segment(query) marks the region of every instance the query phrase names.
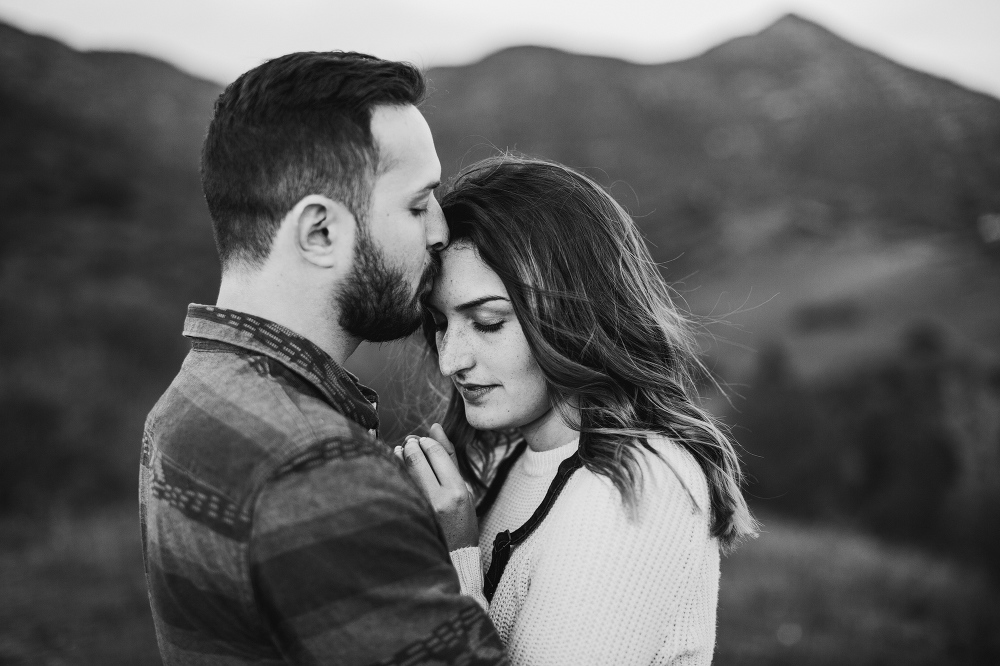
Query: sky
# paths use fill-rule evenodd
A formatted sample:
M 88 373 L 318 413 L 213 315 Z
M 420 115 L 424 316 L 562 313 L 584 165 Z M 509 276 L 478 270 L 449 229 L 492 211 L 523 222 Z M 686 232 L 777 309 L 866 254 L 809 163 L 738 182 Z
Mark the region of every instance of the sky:
M 735 36 L 756 32 L 790 11 L 821 24 L 856 43 L 882 53 L 906 65 L 955 80 L 968 87 L 1000 97 L 1000 0 L 502 0 L 496 3 L 473 0 L 201 0 L 0 0 L 0 19 L 26 30 L 51 36 L 80 49 L 134 50 L 161 58 L 189 72 L 223 83 L 266 59 L 292 51 L 342 49 L 368 52 L 385 58 L 407 60 L 423 67 L 468 64 L 506 46 L 532 44 L 552 46 L 574 52 L 613 56 L 640 63 L 658 63 L 690 57 Z

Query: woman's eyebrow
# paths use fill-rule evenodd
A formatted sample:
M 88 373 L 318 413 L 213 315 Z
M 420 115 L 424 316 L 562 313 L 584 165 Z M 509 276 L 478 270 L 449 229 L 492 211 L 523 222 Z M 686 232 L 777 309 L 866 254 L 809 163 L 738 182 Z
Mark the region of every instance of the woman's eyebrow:
M 464 312 L 476 308 L 488 302 L 499 300 L 509 302 L 509 299 L 499 296 L 484 296 L 459 305 L 455 307 L 455 311 Z

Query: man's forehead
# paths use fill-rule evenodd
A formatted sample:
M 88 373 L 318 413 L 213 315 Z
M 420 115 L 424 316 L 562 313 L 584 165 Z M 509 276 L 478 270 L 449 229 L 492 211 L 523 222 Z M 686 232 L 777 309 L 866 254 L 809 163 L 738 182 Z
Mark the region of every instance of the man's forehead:
M 379 173 L 384 174 L 393 170 L 405 169 L 417 171 L 440 169 L 430 129 L 417 107 L 410 105 L 390 106 L 384 105 L 374 108 L 371 124 L 372 133 L 379 152 Z

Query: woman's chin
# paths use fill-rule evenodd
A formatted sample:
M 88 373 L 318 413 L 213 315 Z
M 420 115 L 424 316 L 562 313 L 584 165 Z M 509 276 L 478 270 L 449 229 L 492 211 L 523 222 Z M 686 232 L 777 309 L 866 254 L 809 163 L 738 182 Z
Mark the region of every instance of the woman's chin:
M 503 405 L 484 403 L 477 404 L 465 399 L 465 417 L 468 424 L 477 430 L 484 431 L 507 431 L 524 427 L 528 427 L 553 414 L 553 410 L 544 395 L 542 400 L 531 401 L 527 404 L 514 404 L 504 403 Z
M 485 431 L 504 430 L 515 427 L 514 423 L 500 415 L 492 414 L 487 410 L 466 404 L 466 419 L 470 426 L 478 430 Z
M 512 426 L 489 419 L 479 419 L 467 418 L 468 424 L 477 430 L 484 431 L 489 431 L 504 430 Z

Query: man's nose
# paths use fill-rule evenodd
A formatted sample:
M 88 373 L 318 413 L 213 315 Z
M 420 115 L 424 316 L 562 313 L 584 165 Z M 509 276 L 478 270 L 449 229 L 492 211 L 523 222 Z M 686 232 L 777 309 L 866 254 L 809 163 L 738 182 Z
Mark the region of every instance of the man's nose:
M 441 208 L 435 196 L 431 195 L 428 207 L 428 213 L 426 225 L 426 242 L 427 246 L 430 250 L 438 252 L 444 249 L 448 245 L 449 239 L 449 231 Z
M 437 344 L 439 369 L 442 374 L 449 377 L 470 369 L 475 365 L 473 354 L 461 334 L 455 334 L 450 330 L 446 330 L 445 334 L 440 338 Z

